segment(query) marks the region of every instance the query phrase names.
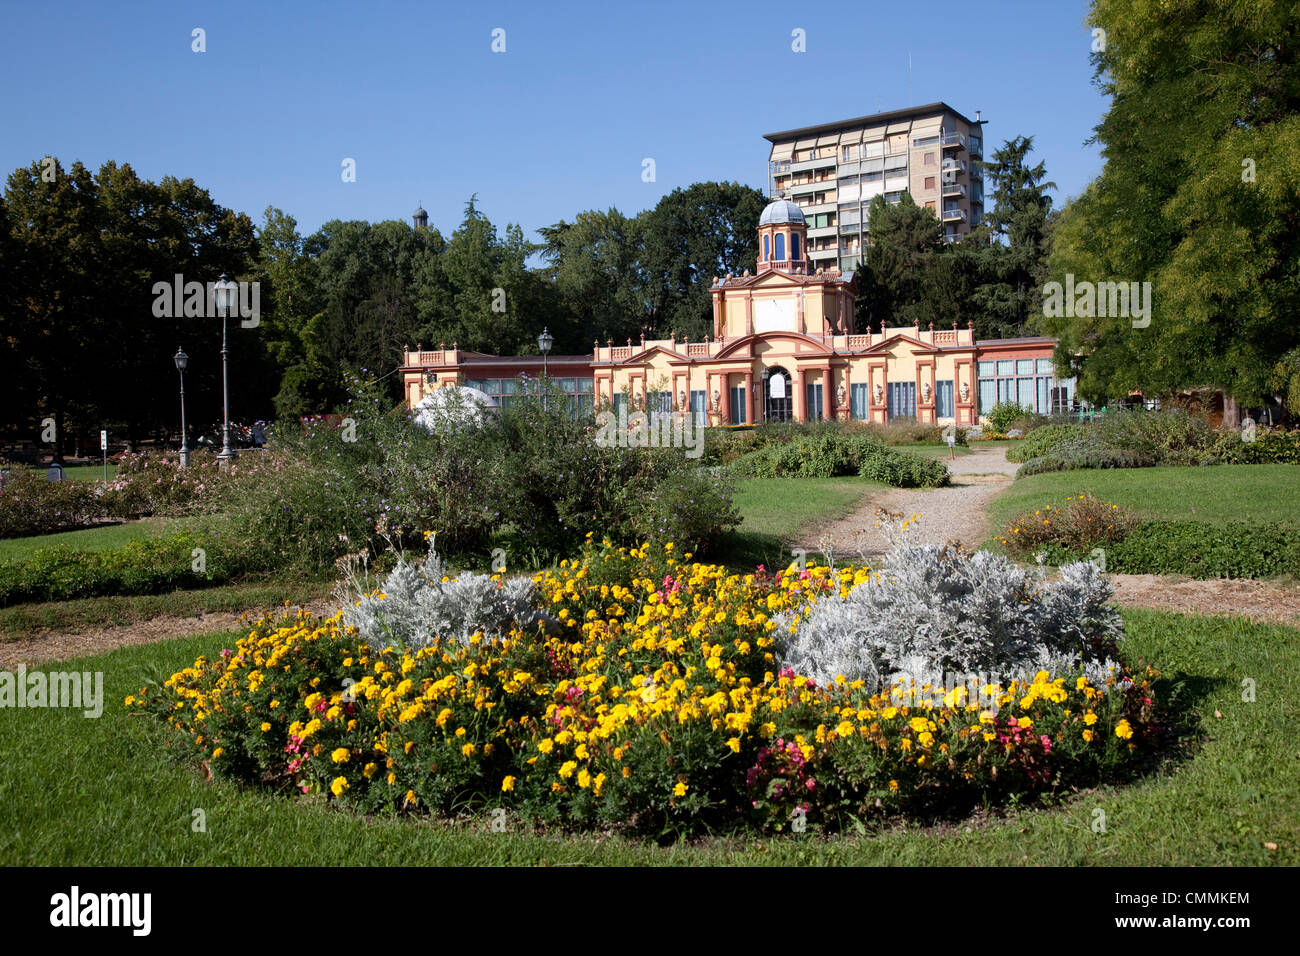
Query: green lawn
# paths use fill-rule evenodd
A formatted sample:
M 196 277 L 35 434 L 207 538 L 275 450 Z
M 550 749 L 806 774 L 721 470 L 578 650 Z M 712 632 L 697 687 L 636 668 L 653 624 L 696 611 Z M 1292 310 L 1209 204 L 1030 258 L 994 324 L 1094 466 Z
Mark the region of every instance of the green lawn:
M 0 539 L 0 563 L 30 557 L 35 551 L 60 545 L 86 552 L 103 550 L 120 547 L 134 540 L 139 540 L 171 530 L 175 530 L 178 523 L 172 519 L 145 519 L 134 521 L 54 534 L 16 538 Z
M 1300 865 L 1300 777 L 1294 773 L 1300 714 L 1289 695 L 1293 676 L 1300 668 L 1300 631 L 1242 621 L 1126 611 L 1128 653 L 1154 661 L 1163 671 L 1162 696 L 1177 689 L 1200 719 L 1203 733 L 1185 759 L 1171 760 L 1138 784 L 1084 792 L 1051 809 L 1025 810 L 941 828 L 902 827 L 872 835 L 824 838 L 814 833 L 772 839 L 728 838 L 666 848 L 609 837 L 536 833 L 512 819 L 507 833 L 492 833 L 487 818 L 451 824 L 358 818 L 313 801 L 298 802 L 203 777 L 168 757 L 165 730 L 151 716 L 126 714 L 121 700 L 138 689 L 146 668 L 163 675 L 233 644 L 236 635 L 208 636 L 129 648 L 57 667 L 104 672 L 104 715 L 91 720 L 72 710 L 0 708 L 0 865 L 330 865 L 618 864 L 1091 865 Z M 1255 702 L 1242 702 L 1242 680 L 1255 681 Z M 1106 811 L 1106 832 L 1092 830 L 1097 808 Z M 201 809 L 205 832 L 194 829 Z
M 334 581 L 302 581 L 286 579 L 261 582 L 244 582 L 198 590 L 178 591 L 165 594 L 98 597 L 64 601 L 31 603 L 0 609 L 0 643 L 30 638 L 43 631 L 73 632 L 112 626 L 138 624 L 159 616 L 190 616 L 200 613 L 238 612 L 253 608 L 270 608 L 288 601 L 292 604 L 306 603 L 328 596 L 334 589 Z
M 1203 467 L 1167 467 L 1124 469 L 1091 469 L 1036 475 L 1016 480 L 992 502 L 989 511 L 994 527 L 1001 530 L 1012 517 L 1047 504 L 1062 504 L 1067 496 L 1087 491 L 1109 503 L 1130 507 L 1150 518 L 1194 520 L 1214 523 L 1259 522 L 1300 523 L 1300 468 L 1294 465 L 1220 465 Z
M 735 504 L 745 520 L 728 538 L 720 552 L 707 559 L 719 561 L 736 571 L 751 571 L 759 564 L 784 567 L 791 559 L 787 546 L 802 528 L 816 521 L 833 519 L 849 514 L 866 494 L 890 490 L 883 484 L 849 476 L 823 479 L 774 478 L 745 479 L 736 482 Z

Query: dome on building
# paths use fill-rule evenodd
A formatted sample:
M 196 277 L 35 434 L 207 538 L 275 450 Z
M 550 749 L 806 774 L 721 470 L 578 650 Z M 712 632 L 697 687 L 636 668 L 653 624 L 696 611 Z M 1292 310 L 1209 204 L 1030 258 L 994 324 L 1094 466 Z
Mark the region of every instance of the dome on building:
M 803 212 L 797 204 L 785 198 L 777 198 L 766 206 L 761 215 L 759 222 L 759 226 L 793 223 L 802 224 L 806 222 Z

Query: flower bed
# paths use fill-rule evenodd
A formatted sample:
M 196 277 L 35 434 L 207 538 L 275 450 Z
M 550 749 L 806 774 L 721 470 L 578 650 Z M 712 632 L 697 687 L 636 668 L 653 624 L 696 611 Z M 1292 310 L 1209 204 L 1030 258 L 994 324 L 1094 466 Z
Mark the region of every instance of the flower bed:
M 1100 680 L 1079 670 L 975 687 L 883 686 L 841 676 L 820 686 L 781 664 L 782 632 L 774 618 L 794 621 L 824 600 L 879 586 L 870 569 L 812 567 L 774 574 L 730 575 L 718 566 L 676 561 L 670 544 L 657 552 L 588 546 L 580 559 L 533 578 L 531 624 L 473 629 L 475 616 L 488 620 L 510 601 L 482 602 L 484 576 L 471 576 L 449 594 L 438 624 L 396 642 L 383 638 L 411 600 L 432 601 L 399 565 L 397 586 L 328 619 L 260 620 L 237 646 L 126 699 L 127 706 L 162 716 L 195 759 L 232 778 L 326 798 L 363 812 L 483 813 L 504 807 L 534 821 L 658 834 L 741 828 L 833 830 L 894 814 L 930 815 L 1117 778 L 1132 768 L 1153 737 L 1151 671 L 1133 676 L 1117 665 Z M 453 581 L 431 573 L 422 585 L 436 591 Z M 527 597 L 528 588 L 515 584 L 510 602 Z

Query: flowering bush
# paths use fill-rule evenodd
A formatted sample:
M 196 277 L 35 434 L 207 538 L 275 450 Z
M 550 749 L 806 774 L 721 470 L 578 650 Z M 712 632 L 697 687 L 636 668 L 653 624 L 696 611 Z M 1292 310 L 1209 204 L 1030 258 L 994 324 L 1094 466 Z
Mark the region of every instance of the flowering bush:
M 1047 505 L 1012 519 L 1003 533 L 994 539 L 1011 555 L 1019 557 L 1033 556 L 1043 551 L 1073 553 L 1086 552 L 1095 547 L 1112 544 L 1121 541 L 1138 526 L 1140 518 L 1132 510 L 1102 501 L 1088 492 L 1066 497 L 1064 507 Z
M 111 516 L 92 482 L 68 480 L 53 482 L 47 481 L 45 475 L 21 465 L 14 465 L 0 488 L 0 538 L 18 537 L 61 532 L 87 527 Z
M 118 457 L 116 475 L 101 489 L 106 506 L 114 516 L 124 518 L 166 514 L 173 515 L 211 510 L 217 488 L 236 471 L 256 470 L 261 456 L 246 456 L 232 464 L 231 469 L 223 473 L 216 458 L 207 448 L 190 452 L 189 468 L 181 468 L 179 458 L 173 453 L 125 452 Z
M 126 699 L 128 707 L 157 714 L 178 732 L 175 739 L 216 772 L 247 782 L 315 794 L 361 811 L 469 813 L 505 808 L 533 820 L 661 834 L 741 827 L 834 829 L 884 814 L 958 809 L 979 801 L 1037 794 L 1123 775 L 1152 743 L 1151 677 L 1118 667 L 1099 680 L 1074 671 L 979 688 L 980 701 L 965 688 L 896 687 L 885 693 L 843 676 L 821 684 L 781 665 L 775 617 L 876 585 L 869 570 L 817 567 L 741 576 L 675 556 L 672 546 L 626 550 L 606 543 L 533 578 L 538 606 L 554 620 L 469 635 L 432 633 L 421 648 L 368 641 L 339 614 L 325 620 L 298 617 L 259 620 L 238 644 Z

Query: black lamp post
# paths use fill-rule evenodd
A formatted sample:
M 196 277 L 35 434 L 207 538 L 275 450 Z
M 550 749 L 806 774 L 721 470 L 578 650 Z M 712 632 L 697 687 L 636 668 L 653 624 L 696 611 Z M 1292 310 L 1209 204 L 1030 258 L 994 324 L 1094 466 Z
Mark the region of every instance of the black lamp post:
M 180 391 L 182 438 L 181 446 L 179 452 L 181 468 L 189 468 L 189 451 L 187 443 L 187 437 L 184 402 L 184 372 L 188 364 L 188 357 L 180 347 L 173 358 L 175 366 L 180 376 Z
M 547 356 L 553 345 L 553 337 L 549 332 L 548 328 L 544 327 L 544 331 L 538 337 L 538 346 L 543 358 L 543 375 L 541 384 L 543 391 L 542 395 L 543 399 L 543 408 L 545 408 L 545 394 L 547 374 Z
M 228 314 L 233 304 L 237 285 L 223 273 L 214 288 L 216 303 L 222 318 L 222 345 L 223 399 L 223 447 L 217 457 L 220 462 L 227 463 L 236 458 L 236 453 L 230 446 L 228 403 L 228 368 L 227 323 Z

